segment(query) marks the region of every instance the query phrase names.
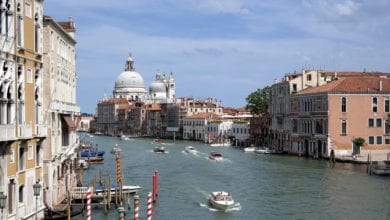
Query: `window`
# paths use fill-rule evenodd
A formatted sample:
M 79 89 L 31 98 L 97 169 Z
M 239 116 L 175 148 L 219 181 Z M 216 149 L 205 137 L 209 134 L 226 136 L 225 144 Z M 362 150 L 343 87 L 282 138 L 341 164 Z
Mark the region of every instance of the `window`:
M 384 102 L 385 102 L 384 105 L 385 103 L 384 110 L 387 114 L 388 113 L 390 112 L 390 100 L 389 99 L 385 99 Z
M 382 136 L 377 136 L 377 145 L 381 145 L 382 143 Z
M 377 112 L 377 101 L 378 103 L 377 97 L 373 97 L 372 100 L 372 110 L 373 112 Z
M 31 18 L 32 14 L 32 9 L 30 1 L 26 1 L 25 6 L 25 11 L 26 9 L 25 14 L 26 16 Z
M 30 67 L 28 67 L 27 70 L 27 83 L 32 83 L 33 81 L 33 69 Z
M 20 1 L 17 5 L 17 16 L 16 21 L 17 19 L 16 27 L 16 31 L 17 45 L 18 47 L 22 47 L 24 46 L 23 27 L 23 6 L 22 8 Z
M 292 84 L 292 92 L 297 92 L 297 84 Z
M 21 185 L 19 188 L 19 203 L 23 203 L 24 199 L 23 197 L 24 195 L 24 185 Z
M 374 127 L 374 119 L 370 118 L 369 120 L 368 118 L 368 126 L 370 127 Z
M 33 158 L 33 153 L 34 155 L 33 149 L 33 145 L 29 145 L 28 148 L 28 160 L 32 160 Z
M 35 23 L 35 51 L 36 53 L 40 53 L 41 52 L 40 47 L 40 34 L 41 28 L 39 22 L 39 15 L 37 12 L 34 17 Z
M 368 140 L 369 138 L 369 141 L 368 141 L 370 145 L 373 145 L 374 143 L 374 136 L 369 136 Z
M 13 148 L 10 149 L 9 161 L 10 163 L 14 163 L 15 157 L 15 153 Z
M 308 78 L 305 80 L 310 81 L 312 80 L 312 78 L 311 74 L 309 74 L 305 77 Z
M 20 146 L 19 151 L 19 171 L 24 170 L 25 166 L 25 148 L 22 146 Z
M 382 127 L 382 120 L 383 119 L 379 118 L 377 119 L 376 120 L 376 126 L 378 127 Z
M 347 106 L 345 105 L 347 105 L 346 101 L 346 97 L 342 97 L 341 100 L 341 112 L 346 112 L 347 110 Z
M 390 144 L 390 139 L 385 139 L 385 143 L 386 145 Z
M 341 123 L 341 135 L 346 135 L 347 133 L 347 121 L 346 120 L 342 120 Z
M 390 124 L 389 120 L 385 120 L 385 126 L 384 124 L 385 128 L 385 135 L 389 135 L 390 133 Z

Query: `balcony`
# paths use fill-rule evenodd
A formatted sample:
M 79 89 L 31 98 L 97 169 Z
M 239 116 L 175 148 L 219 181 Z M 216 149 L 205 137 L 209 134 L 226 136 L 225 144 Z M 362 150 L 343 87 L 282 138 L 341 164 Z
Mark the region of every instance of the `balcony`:
M 70 113 L 68 114 L 75 113 L 79 113 L 80 111 L 80 107 L 77 105 L 72 103 L 68 103 L 56 100 L 53 100 L 50 106 L 51 110 L 56 110 L 62 113 Z
M 0 141 L 16 140 L 16 126 L 13 124 L 8 124 L 4 125 L 0 125 Z
M 28 139 L 32 138 L 32 125 L 30 124 L 22 124 L 20 125 L 19 126 L 19 136 L 17 136 L 21 139 Z
M 48 133 L 48 125 L 44 124 L 38 124 L 36 125 L 35 136 L 38 137 L 47 137 Z

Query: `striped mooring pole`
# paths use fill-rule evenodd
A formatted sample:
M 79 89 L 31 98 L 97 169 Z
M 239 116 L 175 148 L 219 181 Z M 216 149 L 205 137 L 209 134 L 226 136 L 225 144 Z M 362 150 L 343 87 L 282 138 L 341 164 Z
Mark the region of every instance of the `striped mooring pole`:
M 91 191 L 91 188 L 89 187 L 87 191 L 87 220 L 91 220 L 91 193 L 92 195 Z
M 139 220 L 139 197 L 138 195 L 134 195 L 134 220 Z
M 152 219 L 152 194 L 153 193 L 149 192 L 147 198 L 147 219 L 150 220 Z

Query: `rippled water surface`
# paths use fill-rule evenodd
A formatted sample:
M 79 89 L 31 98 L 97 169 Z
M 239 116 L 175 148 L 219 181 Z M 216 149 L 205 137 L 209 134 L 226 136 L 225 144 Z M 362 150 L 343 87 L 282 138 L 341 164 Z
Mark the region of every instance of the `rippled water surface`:
M 158 199 L 153 208 L 153 219 L 211 219 L 215 220 L 240 219 L 390 219 L 390 177 L 370 176 L 366 174 L 366 165 L 338 164 L 331 167 L 328 162 L 283 155 L 265 155 L 245 152 L 231 147 L 211 147 L 202 143 L 166 140 L 164 144 L 169 153 L 161 154 L 152 152 L 155 145 L 152 139 L 136 139 L 124 140 L 114 137 L 95 136 L 88 139 L 99 146 L 99 149 L 106 151 L 104 164 L 94 165 L 88 170 L 84 172 L 84 184 L 92 183 L 92 176 L 98 176 L 100 169 L 115 180 L 116 173 L 115 156 L 109 153 L 111 149 L 116 143 L 122 150 L 122 170 L 124 177 L 125 185 L 139 185 L 143 187 L 140 193 L 140 219 L 146 219 L 147 205 L 146 206 L 147 194 L 152 188 L 152 175 L 156 169 L 159 173 L 159 194 Z M 231 193 L 236 202 L 236 206 L 226 212 L 214 209 L 208 205 L 208 197 L 211 191 L 227 191 Z M 92 219 L 118 219 L 118 213 L 113 206 L 106 216 L 101 208 L 93 208 Z M 210 160 L 208 156 L 211 151 L 217 151 L 223 154 L 224 158 L 221 162 Z M 189 145 L 193 146 L 200 152 L 196 155 L 185 153 L 184 148 Z M 131 210 L 127 210 L 126 219 L 133 219 L 133 205 L 131 201 Z M 79 216 L 74 219 L 85 219 L 85 216 Z

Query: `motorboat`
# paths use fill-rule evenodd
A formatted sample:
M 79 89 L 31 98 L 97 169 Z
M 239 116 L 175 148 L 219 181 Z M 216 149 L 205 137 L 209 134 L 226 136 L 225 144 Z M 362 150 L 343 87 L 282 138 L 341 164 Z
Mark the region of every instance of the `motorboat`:
M 185 152 L 193 154 L 196 154 L 198 151 L 192 146 L 186 146 L 185 148 Z
M 275 152 L 275 150 L 267 148 L 267 147 L 263 148 L 260 148 L 255 150 L 256 153 L 261 154 L 270 154 Z
M 105 153 L 105 151 L 98 151 L 90 150 L 86 150 L 84 151 L 83 151 L 80 153 L 81 157 L 93 157 L 98 156 L 102 157 Z
M 87 164 L 92 164 L 103 163 L 104 161 L 104 157 L 100 156 L 95 156 L 91 157 L 85 157 L 85 160 L 89 163 Z
M 218 152 L 211 152 L 209 158 L 213 160 L 222 160 L 223 158 L 222 154 Z
M 373 165 L 371 169 L 372 173 L 373 173 L 377 175 L 390 175 L 390 161 L 378 161 L 376 165 Z
M 209 199 L 209 203 L 214 207 L 221 210 L 226 210 L 233 207 L 235 203 L 230 193 L 223 191 L 215 191 L 217 192 L 212 192 L 210 197 Z
M 156 146 L 158 147 L 155 147 L 153 151 L 157 153 L 165 153 L 166 152 L 165 147 L 161 146 Z
M 256 152 L 254 151 L 258 148 L 254 147 L 247 147 L 243 148 L 243 151 L 246 152 Z
M 162 140 L 158 138 L 157 138 L 155 139 L 154 139 L 153 143 L 156 144 L 163 144 Z
M 121 135 L 120 138 L 122 140 L 130 140 L 129 136 L 123 135 Z
M 228 141 L 214 141 L 210 143 L 210 146 L 215 147 L 226 147 L 231 146 L 231 143 Z
M 116 143 L 115 147 L 112 148 L 110 152 L 110 153 L 115 154 L 117 154 L 121 152 L 121 150 Z

